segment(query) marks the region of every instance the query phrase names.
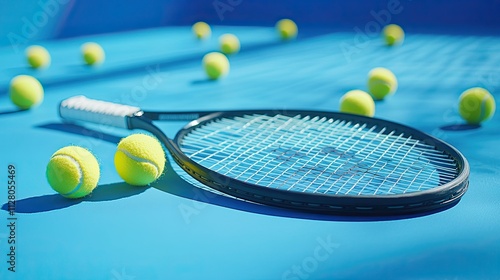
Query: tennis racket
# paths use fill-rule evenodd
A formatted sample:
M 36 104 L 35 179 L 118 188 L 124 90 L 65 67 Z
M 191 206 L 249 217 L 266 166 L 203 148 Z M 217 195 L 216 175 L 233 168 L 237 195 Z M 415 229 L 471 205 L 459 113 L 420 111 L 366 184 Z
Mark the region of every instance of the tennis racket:
M 468 162 L 458 150 L 440 140 L 410 127 L 383 120 L 348 114 L 314 111 L 284 110 L 265 110 L 206 112 L 148 112 L 136 107 L 89 99 L 83 96 L 75 96 L 60 102 L 59 114 L 64 120 L 89 122 L 127 129 L 139 129 L 149 131 L 161 141 L 180 167 L 197 180 L 211 188 L 235 197 L 263 204 L 314 212 L 348 215 L 389 215 L 410 214 L 431 211 L 454 205 L 464 194 L 468 188 L 469 167 Z M 191 121 L 171 140 L 152 122 L 161 121 L 184 121 Z

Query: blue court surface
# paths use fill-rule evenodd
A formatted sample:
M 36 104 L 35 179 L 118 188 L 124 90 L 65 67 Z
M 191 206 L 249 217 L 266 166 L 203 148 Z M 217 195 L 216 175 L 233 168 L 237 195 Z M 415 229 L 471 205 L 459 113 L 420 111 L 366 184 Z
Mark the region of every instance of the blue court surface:
M 463 91 L 472 87 L 485 87 L 500 101 L 500 4 L 496 1 L 397 1 L 396 13 L 386 13 L 396 1 L 360 1 L 356 4 L 337 1 L 155 1 L 139 5 L 116 1 L 27 1 L 0 4 L 1 29 L 0 54 L 0 108 L 1 140 L 0 174 L 3 178 L 0 190 L 0 279 L 392 279 L 500 279 L 500 112 L 479 126 L 465 125 L 458 112 L 458 98 Z M 113 159 L 119 139 L 135 132 L 114 128 L 64 123 L 58 115 L 58 106 L 63 99 L 76 95 L 131 105 L 154 111 L 238 110 L 243 109 L 290 109 L 338 111 L 340 96 L 352 89 L 366 90 L 367 73 L 374 67 L 387 67 L 396 74 L 399 84 L 397 92 L 383 101 L 377 101 L 375 117 L 408 125 L 447 142 L 464 154 L 471 167 L 469 188 L 459 203 L 446 210 L 421 215 L 390 217 L 360 217 L 314 214 L 255 204 L 214 193 L 185 174 L 168 155 L 166 170 L 160 179 L 147 187 L 135 187 L 124 183 L 115 170 Z M 52 190 L 45 177 L 47 163 L 54 152 L 67 145 L 79 145 L 89 149 L 99 160 L 101 171 L 99 185 L 90 196 L 77 200 L 65 199 Z M 226 32 L 237 35 L 241 43 L 241 52 L 229 57 L 231 68 L 229 76 L 217 81 L 208 81 L 201 65 L 202 55 L 219 49 L 218 37 Z M 45 95 L 42 105 L 21 112 L 10 101 L 8 91 L 10 79 L 21 74 L 33 75 L 44 85 Z M 384 20 L 402 25 L 406 32 L 404 43 L 394 47 L 385 47 L 379 34 L 382 25 L 376 18 L 388 15 Z M 46 47 L 53 57 L 50 67 L 40 70 L 29 69 L 23 50 L 34 43 Z M 90 41 L 99 43 L 106 52 L 106 61 L 98 67 L 84 66 L 80 54 L 80 45 Z M 284 42 L 278 38 L 274 25 L 277 20 L 286 17 L 294 19 L 299 27 L 297 39 Z M 190 26 L 199 19 L 212 26 L 212 37 L 202 42 L 194 38 Z M 168 122 L 160 127 L 172 138 L 187 122 Z M 8 170 L 15 170 L 15 198 L 9 197 Z M 9 200 L 15 200 L 15 209 L 9 209 Z

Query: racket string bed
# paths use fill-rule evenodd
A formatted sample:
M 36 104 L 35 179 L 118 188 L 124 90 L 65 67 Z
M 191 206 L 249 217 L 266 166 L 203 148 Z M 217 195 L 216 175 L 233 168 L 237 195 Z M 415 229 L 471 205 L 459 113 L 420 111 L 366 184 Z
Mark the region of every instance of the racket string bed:
M 282 142 L 283 143 L 289 143 L 293 141 L 294 133 L 288 133 L 284 134 L 271 143 L 267 143 L 266 141 L 261 142 L 261 146 L 260 151 L 264 153 L 264 157 L 260 160 L 253 163 L 251 167 L 257 166 L 255 167 L 259 168 L 254 172 L 248 176 L 248 181 L 256 180 L 255 183 L 260 184 L 264 179 L 268 178 L 273 179 L 269 184 L 273 184 L 275 180 L 280 178 L 278 177 L 271 178 L 271 176 L 276 169 L 289 161 L 291 157 L 297 158 L 297 163 L 302 156 L 301 152 L 295 151 L 291 149 L 285 150 L 281 148 Z M 300 125 L 308 120 L 308 118 L 303 118 L 300 122 L 286 130 L 289 131 L 295 127 Z M 306 136 L 302 138 L 291 147 L 294 148 L 304 141 L 308 139 Z M 273 151 L 275 152 L 280 149 L 285 151 L 277 157 L 271 152 Z M 264 161 L 264 159 L 270 158 L 275 160 Z M 260 178 L 256 178 L 256 175 L 260 175 Z M 287 136 L 284 140 L 282 137 L 286 135 Z M 275 134 L 272 130 L 270 134 Z M 279 160 L 282 160 L 281 165 Z M 292 168 L 291 165 L 288 169 Z M 292 153 L 288 153 L 289 150 Z M 257 167 L 260 165 L 262 167 Z
M 248 151 L 251 153 L 248 157 L 250 165 L 247 167 L 241 170 L 240 174 L 235 177 L 237 179 L 243 179 L 246 177 L 245 181 L 255 181 L 258 185 L 262 179 L 268 178 L 273 169 L 280 166 L 276 164 L 274 168 L 267 165 L 273 161 L 271 160 L 266 160 L 273 156 L 268 150 L 270 146 L 271 147 L 278 145 L 283 142 L 287 142 L 294 136 L 291 133 L 278 135 L 280 137 L 271 137 L 275 135 L 272 131 L 268 131 L 269 136 L 259 141 L 258 145 L 254 146 L 256 152 Z M 285 129 L 289 130 L 301 124 L 301 123 L 294 124 L 294 126 L 287 128 L 286 126 L 288 122 L 285 122 L 275 129 Z M 233 169 L 239 166 L 235 165 Z M 266 171 L 268 168 L 272 168 L 270 170 Z
M 232 154 L 236 154 L 241 151 L 245 152 L 235 156 L 230 164 L 233 165 L 225 172 L 229 174 L 238 174 L 233 178 L 248 181 L 248 178 L 243 178 L 254 174 L 258 174 L 258 172 L 250 172 L 252 167 L 263 162 L 270 154 L 263 152 L 267 147 L 269 142 L 276 143 L 283 140 L 282 138 L 288 134 L 275 133 L 275 131 L 287 131 L 294 128 L 297 124 L 293 124 L 293 119 L 290 119 L 283 123 L 281 123 L 274 118 L 272 121 L 272 125 L 265 125 L 270 122 L 257 117 L 260 121 L 258 127 L 252 129 L 252 133 L 250 134 L 245 133 L 240 142 L 244 143 L 241 147 L 238 142 L 234 142 L 234 146 L 239 146 Z M 258 134 L 254 134 L 255 131 L 260 131 Z M 286 127 L 291 123 L 292 127 Z M 252 159 L 256 157 L 258 159 Z
M 181 145 L 184 152 L 194 161 L 208 168 L 233 178 L 266 187 L 313 193 L 362 195 L 375 195 L 409 193 L 432 188 L 456 177 L 456 164 L 452 158 L 428 144 L 405 135 L 374 126 L 360 125 L 352 122 L 298 115 L 293 117 L 278 115 L 270 117 L 265 115 L 246 115 L 241 117 L 217 119 L 198 127 L 185 136 Z
M 349 138 L 345 138 L 341 143 L 337 143 L 337 139 L 327 148 L 332 150 L 331 146 L 337 146 L 337 148 L 342 148 L 345 144 L 347 148 L 340 156 L 344 156 L 348 158 L 348 160 L 342 164 L 343 170 L 338 170 L 341 166 L 339 165 L 334 172 L 330 172 L 330 176 L 336 175 L 337 179 L 328 186 L 329 187 L 325 190 L 317 188 L 314 192 L 330 193 L 332 192 L 332 188 L 335 187 L 337 182 L 340 183 L 345 182 L 333 193 L 337 194 L 341 193 L 348 194 L 352 190 L 352 186 L 356 185 L 358 190 L 360 183 L 364 180 L 366 175 L 369 174 L 371 178 L 365 178 L 368 180 L 364 186 L 369 186 L 369 184 L 376 174 L 370 173 L 369 168 L 365 170 L 359 168 L 358 162 L 354 162 L 353 165 L 347 165 L 351 159 L 356 158 L 351 155 L 359 154 L 370 145 L 372 141 L 366 144 L 359 150 L 355 152 L 350 151 L 359 141 L 359 139 L 352 143 L 346 144 L 347 139 L 353 138 L 358 134 L 363 131 L 366 126 L 365 124 L 357 129 L 355 133 L 352 132 L 352 129 L 346 133 L 352 136 Z M 339 173 L 346 173 L 356 175 L 357 170 L 362 176 L 358 178 L 348 191 L 343 191 L 343 189 L 349 182 L 349 180 L 345 180 L 345 176 L 338 176 Z M 329 170 L 335 161 L 331 161 L 330 164 L 323 170 Z M 323 159 L 327 157 L 329 153 L 324 153 Z M 359 125 L 354 125 L 350 128 L 357 128 Z M 372 131 L 376 127 L 372 127 L 369 131 Z M 315 180 L 321 177 L 314 176 Z M 360 194 L 363 191 L 364 187 L 360 190 Z M 348 123 L 346 124 L 349 126 L 352 124 Z M 319 144 L 322 142 L 316 142 Z M 306 173 L 303 177 L 305 177 Z
M 374 173 L 370 172 L 370 170 L 374 164 L 369 165 L 359 162 L 364 166 L 365 170 L 361 169 L 363 175 L 357 180 L 356 184 L 351 186 L 357 185 L 363 180 L 365 175 L 369 174 L 373 175 L 365 185 L 364 187 L 361 187 L 358 194 L 361 194 L 369 186 L 368 190 L 370 189 L 369 185 L 372 180 L 379 176 L 376 172 Z M 336 187 L 337 191 L 334 191 L 335 194 L 344 193 L 348 193 L 353 190 L 353 186 L 346 192 L 342 192 L 343 188 L 346 187 L 350 180 L 341 180 L 344 178 L 341 176 L 336 176 L 340 178 L 338 178 L 335 183 L 342 183 L 341 187 Z M 377 137 L 372 138 L 369 143 L 366 143 L 363 148 L 353 154 L 361 154 L 365 149 L 369 148 L 373 141 L 374 140 L 381 135 L 377 135 Z M 348 172 L 354 172 L 358 169 L 360 164 L 356 164 L 349 168 Z M 332 184 L 329 188 L 320 192 L 325 193 L 331 193 L 332 189 L 336 184 Z M 349 151 L 359 143 L 360 139 L 357 139 L 356 142 L 351 144 L 347 151 Z M 370 133 L 377 127 L 373 126 L 366 132 Z M 331 174 L 337 174 L 340 167 L 339 165 L 336 170 Z M 358 132 L 366 127 L 366 125 L 363 125 Z M 344 143 L 348 140 L 346 138 L 343 143 Z M 378 187 L 374 192 L 375 194 L 378 189 Z M 357 135 L 353 135 L 354 137 Z
M 299 168 L 299 172 L 303 173 L 301 177 L 286 190 L 301 190 L 297 186 L 302 180 L 312 180 L 302 191 L 308 191 L 311 186 L 313 186 L 316 181 L 323 179 L 323 183 L 317 184 L 316 189 L 312 192 L 321 192 L 325 182 L 329 182 L 330 186 L 324 193 L 328 193 L 328 189 L 333 187 L 340 177 L 339 177 L 334 181 L 328 181 L 328 179 L 337 172 L 331 172 L 329 178 L 322 178 L 322 176 L 314 176 L 314 173 L 318 172 L 322 175 L 326 174 L 325 170 L 329 170 L 334 162 L 335 161 L 326 162 L 327 166 L 319 170 L 318 170 L 317 166 L 321 166 L 322 162 L 328 158 L 330 152 L 336 153 L 341 157 L 349 154 L 349 147 L 344 153 L 338 153 L 338 149 L 344 144 L 345 140 L 338 144 L 338 140 L 342 140 L 346 133 L 352 133 L 352 135 L 356 135 L 364 126 L 357 128 L 357 126 L 352 126 L 349 130 L 343 131 L 339 129 L 327 129 L 330 127 L 326 126 L 321 128 L 320 132 L 311 143 L 315 143 L 305 154 L 314 153 L 314 156 L 307 161 L 304 166 Z M 319 146 L 325 142 L 325 140 L 331 140 L 327 136 L 338 132 L 342 133 L 337 136 L 334 142 L 330 143 L 325 147 L 320 149 Z M 344 122 L 340 123 L 336 122 L 326 122 L 327 125 L 332 123 L 341 126 L 348 126 L 349 122 Z M 344 166 L 348 164 L 352 158 L 348 156 Z M 316 157 L 320 157 L 315 165 L 313 161 Z M 330 125 L 331 128 L 335 128 L 335 125 Z M 313 168 L 307 168 L 312 164 Z M 334 145 L 338 148 L 333 148 Z M 302 171 L 306 170 L 306 172 Z
M 278 137 L 276 137 L 277 133 L 272 129 L 268 135 L 271 136 L 275 136 L 274 138 L 267 137 L 262 139 L 258 139 L 261 144 L 262 148 L 261 148 L 255 152 L 251 149 L 247 151 L 247 156 L 250 156 L 246 159 L 254 157 L 261 156 L 265 158 L 273 155 L 269 153 L 269 147 L 273 147 L 273 145 L 276 145 L 278 141 L 287 143 L 292 136 L 293 138 L 293 134 L 288 134 L 287 140 L 282 138 L 287 134 L 282 134 Z M 274 165 L 267 173 L 272 172 L 273 169 L 280 166 L 279 161 L 277 165 L 275 160 Z M 254 166 L 263 162 L 262 160 L 259 161 L 255 160 L 254 163 L 249 166 L 250 169 Z M 246 137 L 242 138 L 241 141 L 249 142 L 248 138 L 252 138 L 247 133 Z M 276 128 L 278 130 L 285 129 L 286 123 L 281 125 Z M 262 170 L 267 165 L 262 165 L 264 166 L 259 167 L 257 171 Z M 245 174 L 248 168 L 243 171 L 240 175 Z M 273 163 L 273 161 L 267 161 L 266 164 Z M 257 174 L 257 172 L 253 172 L 251 176 Z M 239 163 L 245 163 L 242 161 L 237 161 Z M 201 141 L 200 145 L 205 145 Z M 297 152 L 293 154 L 297 157 Z M 216 166 L 212 166 L 210 168 L 212 169 Z M 263 142 L 267 145 L 262 145 Z M 205 159 L 199 159 L 202 161 Z M 214 164 L 220 164 L 219 162 Z M 236 142 L 237 146 L 239 144 Z M 305 138 L 301 139 L 304 140 Z M 276 148 L 273 149 L 276 150 Z M 262 153 L 262 155 L 259 154 Z
M 271 121 L 278 125 L 268 125 L 269 123 L 265 121 L 258 124 L 256 128 L 252 130 L 243 137 L 233 142 L 234 146 L 227 146 L 220 151 L 224 151 L 229 148 L 230 149 L 237 145 L 237 148 L 233 150 L 232 154 L 241 150 L 241 147 L 249 146 L 251 144 L 255 145 L 244 153 L 243 153 L 228 161 L 215 162 L 212 166 L 208 167 L 221 173 L 225 167 L 232 164 L 232 167 L 225 171 L 226 174 L 243 165 L 248 164 L 248 168 L 243 166 L 244 169 L 235 176 L 237 178 L 247 174 L 255 175 L 259 172 L 247 172 L 253 167 L 258 168 L 258 171 L 266 167 L 266 165 L 261 166 L 260 168 L 255 165 L 261 164 L 265 158 L 272 156 L 273 155 L 266 151 L 268 147 L 274 145 L 279 142 L 285 142 L 294 135 L 289 133 L 287 139 L 283 138 L 288 135 L 275 133 L 275 130 L 291 129 L 286 127 L 286 124 L 291 122 L 291 120 L 287 120 L 287 122 L 281 123 L 275 122 L 276 118 Z M 259 135 L 267 135 L 266 137 L 257 138 L 252 135 L 254 131 L 260 131 Z M 206 143 L 200 142 L 197 144 L 201 147 Z M 262 123 L 266 124 L 266 129 L 262 128 Z M 254 143 L 253 140 L 258 140 L 260 143 Z M 199 160 L 202 162 L 207 158 L 203 158 Z M 256 157 L 261 157 L 263 158 L 253 160 Z M 273 163 L 270 159 L 267 163 Z M 242 160 L 242 156 L 247 157 Z M 261 144 L 265 142 L 265 146 Z M 219 150 L 214 153 L 219 153 Z M 280 166 L 275 164 L 275 167 Z M 263 147 L 256 150 L 259 147 Z M 242 142 L 245 144 L 240 144 Z
M 213 164 L 207 167 L 210 169 L 220 172 L 224 170 L 227 173 L 235 168 L 233 164 L 244 163 L 248 162 L 248 158 L 240 160 L 240 157 L 251 154 L 253 147 L 248 148 L 255 140 L 264 141 L 269 138 L 275 136 L 267 130 L 265 130 L 258 118 L 254 118 L 250 123 L 247 123 L 246 127 L 250 127 L 253 122 L 258 124 L 244 135 L 240 135 L 241 128 L 231 126 L 232 124 L 240 124 L 236 121 L 224 124 L 220 126 L 216 123 L 212 123 L 207 127 L 211 131 L 206 135 L 203 133 L 194 134 L 196 140 L 202 140 L 195 143 L 189 142 L 189 147 L 194 147 L 194 153 L 190 156 L 194 158 L 198 157 L 201 163 L 206 162 L 211 159 L 216 158 L 218 159 L 210 162 Z M 209 142 L 216 142 L 218 143 L 214 146 L 218 148 L 215 151 L 213 146 L 207 145 L 204 141 L 210 138 Z M 238 152 L 242 150 L 246 152 L 238 154 Z M 201 135 L 201 139 L 197 139 L 196 137 Z M 228 138 L 228 136 L 233 136 L 232 138 Z M 226 132 L 231 129 L 230 133 Z M 199 148 L 199 152 L 195 150 Z M 236 150 L 232 148 L 237 147 Z

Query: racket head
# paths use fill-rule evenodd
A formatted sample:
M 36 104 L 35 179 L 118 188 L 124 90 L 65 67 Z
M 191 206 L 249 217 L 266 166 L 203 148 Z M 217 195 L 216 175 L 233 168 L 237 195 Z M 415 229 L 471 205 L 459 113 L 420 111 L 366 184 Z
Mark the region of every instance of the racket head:
M 415 129 L 389 121 L 348 114 L 328 112 L 292 110 L 256 110 L 252 111 L 233 111 L 212 113 L 191 122 L 179 131 L 171 143 L 171 151 L 174 159 L 186 172 L 202 183 L 229 195 L 259 203 L 314 212 L 348 215 L 389 215 L 408 214 L 431 211 L 457 203 L 468 188 L 469 166 L 467 161 L 459 151 L 442 141 Z M 374 170 L 380 165 L 384 169 L 389 164 L 376 161 L 382 152 L 391 153 L 391 149 L 403 149 L 406 157 L 420 165 L 422 170 L 433 173 L 414 178 L 417 182 L 427 176 L 432 177 L 423 189 L 410 188 L 405 191 L 405 173 L 417 172 L 402 163 L 389 174 Z M 223 164 L 243 167 L 253 165 L 240 173 L 231 173 Z M 387 137 L 387 142 L 378 148 L 369 143 L 378 137 Z M 361 184 L 374 184 L 378 187 L 370 186 L 367 191 L 356 192 Z M 382 186 L 391 184 L 398 186 L 390 191 Z M 261 162 L 252 158 L 257 150 L 257 157 L 268 159 Z M 282 180 L 279 187 L 268 182 Z M 391 160 L 400 157 L 400 152 L 392 154 Z M 377 151 L 372 157 L 366 154 L 371 150 Z M 247 147 L 238 147 L 246 141 L 250 143 Z M 243 176 L 247 171 L 253 179 Z M 350 167 L 347 172 L 341 166 Z M 235 129 L 242 134 L 234 134 Z M 303 186 L 308 185 L 313 189 L 308 189 Z M 324 186 L 331 188 L 325 192 Z M 229 150 L 232 155 L 226 157 Z M 259 165 L 267 166 L 263 170 Z

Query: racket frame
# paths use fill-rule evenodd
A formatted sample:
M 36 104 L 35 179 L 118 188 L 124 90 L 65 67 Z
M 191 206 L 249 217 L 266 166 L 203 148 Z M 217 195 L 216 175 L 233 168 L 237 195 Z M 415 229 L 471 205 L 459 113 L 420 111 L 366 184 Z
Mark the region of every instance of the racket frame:
M 140 111 L 134 115 L 128 117 L 128 128 L 145 130 L 152 133 L 163 142 L 178 165 L 191 176 L 203 184 L 232 196 L 259 203 L 311 212 L 315 212 L 333 214 L 375 216 L 410 214 L 431 211 L 453 205 L 458 202 L 468 188 L 469 164 L 460 152 L 448 144 L 432 136 L 407 126 L 384 120 L 349 114 L 329 112 L 293 110 L 253 110 L 251 111 L 196 112 L 169 113 Z M 354 123 L 362 123 L 384 127 L 397 133 L 410 134 L 419 140 L 449 154 L 457 161 L 460 172 L 456 178 L 446 184 L 427 190 L 403 194 L 366 196 L 319 194 L 269 188 L 238 180 L 211 170 L 190 159 L 180 148 L 182 138 L 193 130 L 200 126 L 219 118 L 225 117 L 229 118 L 251 114 L 274 115 L 279 114 L 292 117 L 299 115 L 306 116 L 314 116 L 337 119 L 348 120 Z M 175 138 L 171 139 L 153 124 L 153 120 L 173 120 L 184 119 L 183 116 L 198 116 L 197 120 L 193 120 L 176 133 Z

